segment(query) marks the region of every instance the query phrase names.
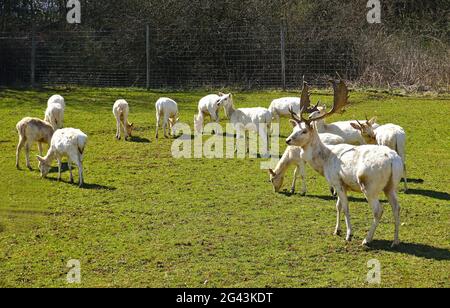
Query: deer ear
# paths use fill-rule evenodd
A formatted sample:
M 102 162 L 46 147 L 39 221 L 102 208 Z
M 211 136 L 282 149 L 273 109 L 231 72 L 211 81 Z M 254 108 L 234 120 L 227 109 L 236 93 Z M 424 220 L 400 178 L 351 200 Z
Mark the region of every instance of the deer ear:
M 377 117 L 374 117 L 370 120 L 369 120 L 368 124 L 372 126 L 375 124 L 376 124 L 377 120 Z
M 359 124 L 353 123 L 351 123 L 351 126 L 355 129 L 359 131 L 363 130 L 362 129 L 362 128 Z
M 224 93 L 220 92 L 219 92 L 218 96 L 222 97 L 222 96 L 226 95 Z
M 270 175 L 274 177 L 276 176 L 276 173 L 271 169 L 268 170 L 269 174 Z

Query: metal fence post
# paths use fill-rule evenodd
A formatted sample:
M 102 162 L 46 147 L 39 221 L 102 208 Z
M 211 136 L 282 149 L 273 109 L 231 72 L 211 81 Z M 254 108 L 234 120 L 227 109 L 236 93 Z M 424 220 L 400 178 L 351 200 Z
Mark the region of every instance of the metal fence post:
M 36 30 L 34 25 L 32 26 L 31 41 L 31 53 L 30 72 L 30 83 L 31 87 L 34 87 L 35 85 L 36 65 Z
M 146 26 L 146 87 L 148 91 L 150 88 L 150 26 L 148 23 Z
M 281 28 L 281 35 L 280 33 L 281 39 L 281 71 L 282 77 L 281 75 L 282 81 L 282 86 L 283 90 L 286 90 L 286 47 L 285 42 L 286 44 L 285 37 L 285 32 L 284 23 L 282 23 Z

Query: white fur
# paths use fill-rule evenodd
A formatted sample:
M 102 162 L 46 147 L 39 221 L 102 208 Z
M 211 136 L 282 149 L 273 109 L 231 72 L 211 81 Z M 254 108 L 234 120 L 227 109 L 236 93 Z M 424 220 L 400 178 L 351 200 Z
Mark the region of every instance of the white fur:
M 269 110 L 272 114 L 274 123 L 275 122 L 279 122 L 280 118 L 290 118 L 291 116 L 290 110 L 291 112 L 291 109 L 294 113 L 299 114 L 300 112 L 300 105 L 301 99 L 298 97 L 284 97 L 286 98 L 281 98 L 273 100 L 269 108 Z
M 319 120 L 321 121 L 316 121 L 314 125 L 315 125 L 318 133 L 322 134 L 327 133 L 339 136 L 344 139 L 346 144 L 355 145 L 364 145 L 365 141 L 364 140 L 359 132 L 355 131 L 351 124 L 356 121 L 346 121 L 336 122 L 331 124 L 327 124 L 324 120 Z M 326 113 L 326 109 L 323 107 L 319 107 L 319 111 L 315 112 L 311 114 L 310 118 L 313 119 Z M 374 127 L 379 127 L 379 124 L 373 123 Z
M 131 136 L 133 125 L 128 122 L 129 112 L 129 105 L 127 101 L 122 99 L 116 101 L 113 107 L 113 113 L 115 117 L 116 121 L 116 137 L 119 141 L 121 138 L 121 129 L 122 127 L 123 131 L 126 141 Z
M 375 128 L 369 123 L 363 122 L 358 123 L 353 123 L 353 128 L 361 135 L 364 140 L 365 144 L 377 144 L 381 146 L 386 146 L 393 150 L 397 152 L 402 159 L 404 164 L 404 175 L 403 173 L 405 191 L 408 191 L 407 179 L 406 156 L 406 134 L 403 128 L 397 125 L 391 124 L 384 125 L 377 128 Z
M 263 152 L 263 156 L 268 156 L 268 137 L 269 139 L 268 131 L 272 121 L 272 114 L 268 109 L 259 107 L 253 108 L 247 108 L 235 109 L 233 102 L 232 94 L 225 95 L 226 99 L 223 105 L 227 116 L 236 131 L 237 138 L 245 138 L 245 131 L 254 131 L 260 136 L 263 143 L 261 146 Z
M 177 103 L 173 100 L 169 98 L 160 98 L 156 103 L 155 107 L 156 111 L 156 138 L 160 137 L 159 136 L 159 130 L 161 119 L 163 120 L 163 127 L 164 135 L 167 139 L 167 127 L 169 126 L 170 133 L 175 136 L 174 127 L 177 122 L 178 122 L 178 118 L 179 112 Z
M 36 141 L 38 144 L 39 154 L 42 155 L 42 143 L 50 144 L 54 131 L 53 127 L 49 123 L 36 118 L 31 118 L 27 117 L 18 122 L 16 126 L 17 131 L 19 135 L 19 142 L 17 147 L 16 156 L 16 166 L 18 169 L 20 168 L 19 163 L 20 153 L 23 147 L 25 147 L 26 157 L 26 163 L 27 167 L 31 170 L 29 155 L 32 146 Z
M 49 171 L 52 161 L 56 159 L 58 162 L 58 180 L 61 180 L 61 174 L 62 158 L 67 156 L 70 175 L 70 181 L 73 182 L 72 163 L 77 165 L 79 173 L 79 184 L 80 188 L 84 184 L 83 173 L 83 155 L 87 142 L 87 135 L 77 129 L 69 128 L 65 128 L 56 131 L 53 136 L 51 142 L 50 149 L 45 157 L 38 157 L 41 174 L 42 177 L 46 177 Z
M 302 186 L 301 195 L 305 196 L 307 192 L 306 178 L 305 161 L 303 158 L 303 151 L 301 147 L 289 146 L 286 150 L 278 164 L 275 170 L 270 170 L 269 174 L 270 176 L 270 181 L 273 185 L 275 192 L 279 192 L 283 184 L 284 180 L 285 174 L 290 166 L 296 166 L 293 182 L 291 188 L 291 193 L 294 194 L 295 193 L 296 183 L 300 175 L 302 178 Z M 323 143 L 329 145 L 334 145 L 343 144 L 344 142 L 343 138 L 335 135 L 327 134 L 320 134 L 319 136 Z
M 336 189 L 338 195 L 337 210 L 337 223 L 335 233 L 340 234 L 341 230 L 340 219 L 341 211 L 345 213 L 347 228 L 347 240 L 350 241 L 352 237 L 352 228 L 347 195 L 347 191 L 363 192 L 373 210 L 374 220 L 368 235 L 362 244 L 369 244 L 373 239 L 374 234 L 383 214 L 383 207 L 379 200 L 380 193 L 384 192 L 393 208 L 395 223 L 394 247 L 399 244 L 400 208 L 397 198 L 397 188 L 403 174 L 403 161 L 398 154 L 387 147 L 370 145 L 360 146 L 343 145 L 331 146 L 323 145 L 315 128 L 302 123 L 296 125 L 292 134 L 287 140 L 288 145 L 303 147 L 303 157 L 317 172 L 326 177 L 329 184 Z
M 403 128 L 397 125 L 392 124 L 389 124 L 378 127 L 376 130 L 375 128 L 375 133 L 378 145 L 386 146 L 393 150 L 397 152 L 402 159 L 404 164 L 404 175 L 403 173 L 405 191 L 409 190 L 408 189 L 407 182 L 406 154 L 406 134 Z
M 219 111 L 221 106 L 225 103 L 228 98 L 229 97 L 221 93 L 219 95 L 213 94 L 204 97 L 199 101 L 198 108 L 198 113 L 195 118 L 194 123 L 196 133 L 202 133 L 205 117 L 208 116 L 210 117 L 212 122 L 220 123 Z
M 65 100 L 62 96 L 58 95 L 54 95 L 48 100 L 47 107 L 47 108 L 45 112 L 45 121 L 51 124 L 54 129 L 59 129 L 64 127 Z

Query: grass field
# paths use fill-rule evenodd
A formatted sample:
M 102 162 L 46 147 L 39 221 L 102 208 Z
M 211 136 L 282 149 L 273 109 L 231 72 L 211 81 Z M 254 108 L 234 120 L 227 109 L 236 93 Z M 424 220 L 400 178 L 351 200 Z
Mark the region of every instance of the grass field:
M 173 93 L 148 92 L 139 90 L 74 88 L 36 91 L 3 89 L 0 93 L 0 161 L 2 168 L 0 194 L 0 287 L 71 287 L 66 283 L 67 262 L 72 259 L 80 260 L 82 268 L 82 287 L 367 287 L 368 260 L 379 259 L 382 267 L 382 287 L 450 287 L 450 137 L 449 132 L 450 96 L 404 97 L 375 92 L 352 93 L 352 105 L 344 116 L 334 116 L 334 120 L 357 118 L 377 115 L 380 123 L 395 123 L 404 127 L 408 135 L 408 164 L 411 190 L 409 194 L 399 193 L 402 210 L 401 246 L 396 249 L 389 248 L 393 237 L 393 217 L 388 205 L 371 249 L 360 247 L 372 220 L 371 210 L 361 195 L 354 194 L 350 204 L 355 234 L 354 242 L 349 243 L 332 235 L 335 225 L 335 201 L 330 197 L 325 180 L 308 168 L 308 196 L 275 194 L 258 159 L 174 160 L 170 152 L 172 140 L 154 141 L 154 103 L 159 96 L 170 96 L 179 102 L 182 122 L 192 123 L 197 101 L 205 92 Z M 85 156 L 85 178 L 87 185 L 82 189 L 68 183 L 68 172 L 63 173 L 63 182 L 56 182 L 56 173 L 50 174 L 49 179 L 41 179 L 38 171 L 16 170 L 14 164 L 17 139 L 15 124 L 24 116 L 43 117 L 48 97 L 57 92 L 66 98 L 66 126 L 80 128 L 90 136 Z M 112 104 L 117 98 L 126 98 L 132 107 L 130 119 L 138 127 L 133 142 L 116 141 Z M 235 93 L 236 106 L 268 106 L 272 98 L 297 94 L 274 92 Z M 330 92 L 315 92 L 312 99 L 321 98 L 325 102 L 331 102 Z M 292 131 L 285 120 L 282 129 L 282 138 Z M 34 148 L 32 165 L 37 170 Z M 23 153 L 21 163 L 25 166 Z

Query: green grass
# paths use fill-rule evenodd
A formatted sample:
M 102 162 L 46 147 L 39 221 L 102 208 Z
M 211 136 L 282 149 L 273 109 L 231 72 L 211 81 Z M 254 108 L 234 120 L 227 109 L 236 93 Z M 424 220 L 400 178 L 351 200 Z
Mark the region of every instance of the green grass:
M 192 123 L 198 100 L 205 92 L 163 93 L 126 89 L 102 89 L 75 88 L 42 91 L 18 90 L 1 90 L 0 95 L 0 163 L 2 167 L 0 193 L 0 287 L 66 287 L 67 261 L 78 258 L 82 265 L 82 287 L 366 287 L 367 261 L 378 258 L 382 266 L 382 287 L 450 287 L 450 179 L 449 97 L 405 97 L 373 92 L 352 93 L 352 105 L 344 116 L 334 116 L 335 120 L 377 115 L 381 123 L 393 122 L 404 127 L 408 135 L 408 156 L 409 178 L 418 180 L 410 184 L 411 194 L 399 193 L 402 210 L 401 246 L 393 251 L 390 247 L 393 236 L 393 217 L 388 205 L 371 250 L 360 246 L 372 220 L 370 207 L 355 193 L 351 206 L 355 237 L 353 243 L 346 243 L 343 238 L 333 236 L 335 221 L 335 201 L 330 199 L 325 179 L 308 169 L 308 197 L 274 194 L 265 172 L 260 169 L 260 160 L 253 159 L 241 160 L 176 160 L 171 157 L 171 140 L 154 141 L 154 103 L 159 96 L 169 96 L 179 101 L 182 122 Z M 66 126 L 80 128 L 90 136 L 85 156 L 85 178 L 88 186 L 82 190 L 68 183 L 68 172 L 63 173 L 63 183 L 55 182 L 56 174 L 52 173 L 49 179 L 41 179 L 37 170 L 33 172 L 16 170 L 14 164 L 17 136 L 14 125 L 24 116 L 42 117 L 48 97 L 56 92 L 66 97 Z M 131 106 L 130 120 L 134 122 L 141 142 L 116 141 L 112 104 L 119 97 L 127 98 Z M 267 106 L 273 98 L 296 93 L 265 92 L 235 93 L 236 106 Z M 313 97 L 329 103 L 331 98 L 328 92 L 316 92 Z M 287 136 L 291 130 L 288 123 L 283 121 L 282 136 Z M 37 161 L 33 158 L 32 164 L 37 169 Z

